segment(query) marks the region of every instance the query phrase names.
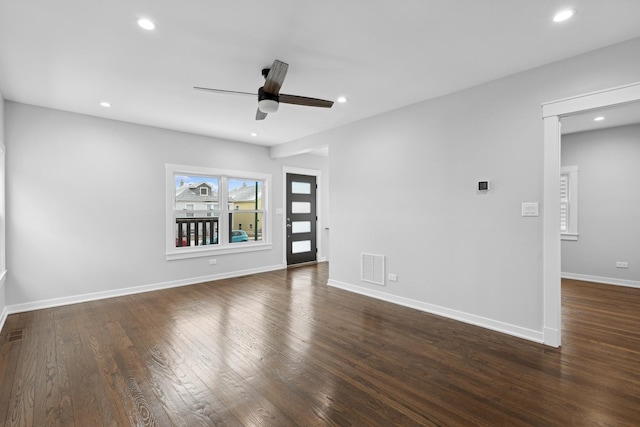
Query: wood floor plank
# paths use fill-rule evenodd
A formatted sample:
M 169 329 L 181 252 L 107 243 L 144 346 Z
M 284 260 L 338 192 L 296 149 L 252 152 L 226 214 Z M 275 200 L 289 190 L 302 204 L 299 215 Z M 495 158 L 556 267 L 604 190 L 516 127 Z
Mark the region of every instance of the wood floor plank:
M 79 325 L 92 323 L 92 311 L 89 304 L 85 305 L 77 304 L 65 308 L 68 315 L 58 317 L 59 326 L 57 330 L 60 332 L 58 339 L 60 345 L 56 348 L 65 349 L 62 362 L 68 367 L 69 389 L 73 411 L 73 416 L 77 426 L 111 426 L 118 425 L 116 419 L 107 402 L 105 387 L 100 370 L 92 353 L 91 348 L 85 337 L 81 336 Z
M 53 323 L 55 338 L 55 350 L 57 378 L 58 400 L 58 418 L 55 425 L 62 427 L 75 427 L 75 422 L 73 407 L 73 401 L 71 393 L 69 375 L 69 367 L 67 364 L 68 343 L 63 338 L 63 326 L 60 320 L 61 317 L 68 316 L 70 312 L 69 307 L 62 307 L 56 310 L 51 310 L 54 314 Z
M 34 425 L 35 387 L 37 364 L 37 353 L 39 341 L 36 331 L 36 327 L 35 316 L 31 316 L 25 315 L 24 331 L 25 339 L 22 340 L 20 347 L 20 356 L 16 369 L 16 374 L 11 393 L 12 399 L 8 412 L 5 424 L 9 426 L 29 426 Z
M 107 329 L 112 337 L 119 337 L 123 344 L 118 356 L 122 364 L 127 365 L 127 371 L 131 373 L 141 385 L 146 398 L 151 404 L 154 400 L 162 403 L 162 407 L 147 409 L 157 418 L 155 423 L 159 425 L 182 423 L 195 426 L 207 425 L 211 422 L 207 410 L 208 404 L 194 400 L 190 392 L 190 382 L 174 364 L 170 362 L 166 352 L 156 340 L 146 341 L 155 335 L 148 330 L 137 327 L 128 327 L 126 332 L 119 321 L 108 321 Z M 115 301 L 105 308 L 112 315 L 119 312 L 119 304 Z M 120 313 L 120 317 L 124 315 L 133 323 L 136 315 L 132 312 Z
M 362 426 L 428 426 L 495 425 L 524 426 L 640 425 L 640 290 L 575 281 L 563 281 L 563 347 L 555 349 L 524 340 L 326 286 L 328 265 L 321 264 L 9 316 L 0 337 L 0 425 L 100 426 L 149 425 L 222 426 Z M 8 343 L 9 330 L 25 329 L 25 339 Z
M 36 312 L 36 321 L 34 327 L 34 332 L 38 338 L 37 356 L 36 363 L 34 407 L 34 425 L 49 426 L 60 426 L 60 418 L 59 378 L 56 350 L 55 324 L 54 311 L 50 309 L 45 310 L 40 310 Z
M 24 328 L 24 322 L 19 323 L 25 316 L 14 315 L 8 317 L 3 329 L 0 334 L 0 384 L 3 384 L 0 388 L 0 421 L 5 425 L 10 418 L 10 411 L 13 400 L 12 395 L 12 390 L 15 379 L 16 379 L 22 341 L 10 341 L 10 332 L 16 331 Z

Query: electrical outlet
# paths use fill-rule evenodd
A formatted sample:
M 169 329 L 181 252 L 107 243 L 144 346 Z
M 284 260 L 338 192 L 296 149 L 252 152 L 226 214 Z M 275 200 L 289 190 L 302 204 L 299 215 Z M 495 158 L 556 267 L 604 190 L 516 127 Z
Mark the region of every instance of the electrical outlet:
M 624 262 L 618 261 L 616 263 L 616 268 L 628 268 L 628 262 Z
M 209 259 L 209 265 L 216 265 L 217 263 L 217 259 Z
M 388 274 L 388 280 L 390 281 L 394 281 L 395 283 L 398 279 L 397 280 L 397 275 L 395 274 L 390 274 L 392 273 Z

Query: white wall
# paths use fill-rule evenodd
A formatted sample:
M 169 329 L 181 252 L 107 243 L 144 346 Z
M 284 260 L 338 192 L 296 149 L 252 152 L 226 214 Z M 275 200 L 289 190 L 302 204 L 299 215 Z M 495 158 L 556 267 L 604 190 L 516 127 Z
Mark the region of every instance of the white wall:
M 5 187 L 4 164 L 5 151 L 4 136 L 4 99 L 2 93 L 0 93 L 0 331 L 5 321 L 7 312 L 6 311 L 7 306 L 6 299 L 5 283 L 6 279 L 5 250 L 5 240 L 6 235 L 5 230 L 5 212 L 4 201 Z
M 542 202 L 543 172 L 543 138 L 541 103 L 640 80 L 640 38 L 628 42 L 498 80 L 451 95 L 413 105 L 307 138 L 303 146 L 330 144 L 331 213 L 331 233 L 330 284 L 539 341 L 543 341 L 542 217 L 521 217 L 521 202 Z M 360 281 L 360 256 L 363 251 L 387 256 L 387 272 L 398 274 L 398 280 L 383 287 Z M 483 179 L 491 180 L 492 188 L 487 194 L 475 193 L 476 182 Z
M 87 298 L 126 292 L 134 287 L 193 282 L 209 278 L 283 267 L 283 216 L 273 216 L 273 250 L 238 254 L 216 255 L 218 265 L 209 265 L 208 258 L 165 261 L 165 163 L 170 163 L 251 171 L 272 174 L 271 214 L 283 204 L 282 186 L 283 164 L 321 170 L 328 176 L 328 159 L 306 155 L 277 160 L 269 158 L 268 148 L 103 119 L 16 103 L 8 102 L 6 106 L 7 183 L 7 304 L 15 311 L 81 299 L 79 295 L 90 294 Z
M 640 286 L 640 192 L 637 187 L 640 182 L 640 125 L 632 125 L 562 136 L 562 166 L 579 165 L 578 180 L 578 222 L 579 240 L 562 242 L 562 271 L 564 276 L 588 279 L 599 281 Z M 616 261 L 628 261 L 629 269 L 615 268 Z

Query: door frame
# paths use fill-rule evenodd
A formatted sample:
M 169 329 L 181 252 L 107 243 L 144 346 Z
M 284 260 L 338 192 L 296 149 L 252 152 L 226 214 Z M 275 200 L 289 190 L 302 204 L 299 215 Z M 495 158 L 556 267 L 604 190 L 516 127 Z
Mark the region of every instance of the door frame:
M 318 263 L 326 261 L 325 255 L 322 250 L 321 230 L 325 228 L 321 224 L 323 223 L 321 202 L 322 198 L 321 193 L 322 189 L 321 176 L 321 171 L 316 169 L 312 169 L 289 166 L 283 166 L 282 183 L 282 208 L 280 211 L 281 215 L 282 233 L 283 244 L 282 245 L 282 263 L 286 268 L 287 262 L 286 213 L 287 201 L 286 178 L 287 174 L 297 174 L 302 175 L 315 176 L 317 188 L 316 193 L 316 214 L 318 218 L 316 225 L 316 245 L 318 250 L 316 259 Z
M 560 157 L 561 147 L 560 118 L 600 108 L 622 105 L 640 101 L 640 82 L 630 84 L 554 101 L 542 103 L 542 114 L 544 122 L 544 132 L 543 213 L 543 288 L 544 314 L 543 337 L 544 344 L 558 348 L 561 344 L 561 257 L 559 180 L 561 161 Z

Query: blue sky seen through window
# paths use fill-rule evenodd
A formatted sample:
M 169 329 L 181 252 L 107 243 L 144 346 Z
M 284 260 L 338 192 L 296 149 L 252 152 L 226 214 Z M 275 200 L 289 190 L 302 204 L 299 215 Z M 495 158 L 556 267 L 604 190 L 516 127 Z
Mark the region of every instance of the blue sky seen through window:
M 219 179 L 214 177 L 205 176 L 189 175 L 175 175 L 175 189 L 179 188 L 182 182 L 187 185 L 192 184 L 208 183 L 214 190 L 218 190 Z M 232 179 L 228 179 L 228 186 L 229 190 L 241 187 L 246 183 L 247 186 L 251 186 L 255 185 L 256 181 L 254 180 Z

